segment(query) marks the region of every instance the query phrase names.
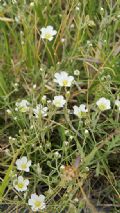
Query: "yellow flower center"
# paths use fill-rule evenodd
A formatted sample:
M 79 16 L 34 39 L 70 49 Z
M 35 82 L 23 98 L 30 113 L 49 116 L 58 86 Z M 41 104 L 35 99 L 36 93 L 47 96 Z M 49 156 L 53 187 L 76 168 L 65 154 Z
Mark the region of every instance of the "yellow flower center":
M 100 104 L 99 107 L 100 110 L 102 111 L 106 110 L 106 105 L 104 104 Z
M 50 33 L 46 33 L 45 38 L 49 40 L 51 38 L 51 34 Z
M 25 185 L 21 182 L 19 183 L 18 183 L 17 187 L 18 185 L 18 188 L 22 189 L 24 186 Z
M 26 164 L 22 164 L 21 167 L 24 171 L 27 167 L 27 165 Z
M 28 107 L 21 107 L 20 110 L 22 112 L 26 112 L 28 109 Z
M 84 117 L 86 116 L 86 112 L 84 112 L 80 111 L 78 114 L 78 116 L 79 118 Z
M 66 86 L 68 85 L 68 81 L 67 80 L 63 80 L 63 85 Z
M 35 203 L 34 204 L 36 208 L 40 208 L 41 206 L 41 202 L 39 201 L 35 201 Z
M 82 117 L 82 112 L 79 112 L 78 115 L 78 117 Z
M 60 106 L 60 101 L 56 101 L 55 105 L 58 107 Z

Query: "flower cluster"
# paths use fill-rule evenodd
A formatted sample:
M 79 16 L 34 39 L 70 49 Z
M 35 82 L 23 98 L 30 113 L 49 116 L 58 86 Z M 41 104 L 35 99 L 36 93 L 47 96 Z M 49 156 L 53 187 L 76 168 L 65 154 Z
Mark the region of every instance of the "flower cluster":
M 73 76 L 69 76 L 67 72 L 63 71 L 62 72 L 56 73 L 55 73 L 54 77 L 54 82 L 61 87 L 71 87 L 74 81 L 74 77 Z M 106 97 L 101 97 L 96 103 L 96 104 L 101 112 L 102 111 L 103 111 L 111 109 L 111 105 L 110 100 L 105 98 Z M 87 112 L 88 112 L 88 109 L 87 109 L 85 104 L 81 104 L 79 107 L 75 105 L 74 107 L 73 105 L 73 114 L 74 114 L 79 118 L 85 117 Z M 58 95 L 60 96 L 55 96 L 53 102 L 53 104 L 57 107 L 63 107 L 65 105 L 66 101 L 62 95 Z M 115 104 L 118 108 L 119 110 L 120 108 L 120 101 L 116 99 Z
M 31 206 L 33 212 L 34 212 L 44 209 L 46 207 L 45 200 L 45 196 L 41 194 L 41 195 L 38 196 L 38 195 L 34 193 L 35 194 L 31 194 L 31 198 L 28 200 L 28 204 Z M 15 179 L 13 181 L 13 185 L 15 189 L 19 192 L 23 192 L 26 191 L 29 184 L 29 180 L 25 178 L 25 180 L 23 176 L 17 176 L 19 177 L 15 177 Z M 24 156 L 19 159 L 17 159 L 16 164 L 18 170 L 21 171 L 28 172 L 30 171 L 31 161 L 32 160 L 28 160 L 26 156 Z
M 68 88 L 72 86 L 74 82 L 74 77 L 69 75 L 68 74 L 67 72 L 63 71 L 55 73 L 53 81 L 60 87 Z M 35 108 L 32 109 L 34 114 L 36 118 L 39 118 L 40 116 L 45 117 L 48 115 L 48 107 L 43 105 L 47 102 L 46 101 L 46 98 L 48 98 L 44 95 L 41 100 L 41 102 L 44 104 L 37 104 Z M 102 97 L 98 100 L 97 100 L 96 104 L 98 108 L 101 112 L 111 109 L 111 105 L 110 100 L 105 98 L 106 97 Z M 79 106 L 74 105 L 73 108 L 73 114 L 77 116 L 78 118 L 82 118 L 85 117 L 88 111 L 85 104 L 82 104 Z M 67 102 L 63 95 L 56 95 L 58 96 L 54 96 L 53 100 L 48 100 L 47 103 L 49 102 L 53 104 L 56 108 L 63 108 Z M 31 107 L 31 104 L 26 100 L 22 100 L 18 102 L 17 101 L 15 110 L 18 111 L 18 110 L 23 113 L 28 112 Z M 118 108 L 120 111 L 120 101 L 116 99 L 115 104 Z M 69 91 L 66 92 L 66 96 L 67 98 L 67 93 L 69 93 Z
M 72 84 L 74 80 L 74 77 L 72 76 L 70 76 L 66 73 L 68 72 L 63 71 L 59 73 L 54 74 L 56 75 L 55 76 L 54 82 L 55 82 L 60 86 L 66 87 L 70 87 Z M 22 100 L 16 103 L 16 107 L 15 110 L 24 113 L 28 112 L 31 107 L 31 104 L 26 100 Z M 34 108 L 33 109 L 33 113 L 37 119 L 41 115 L 43 117 L 47 116 L 48 108 L 49 107 L 45 107 L 41 104 L 39 104 Z M 55 107 L 60 108 L 64 106 L 66 102 L 66 101 L 62 95 L 57 95 L 59 96 L 54 96 L 54 98 L 52 102 Z M 46 96 L 44 96 L 41 101 L 44 102 L 46 100 Z
M 41 115 L 43 117 L 47 116 L 47 112 L 48 108 L 43 106 L 42 104 L 35 105 L 37 106 L 34 108 L 32 108 L 31 104 L 26 100 L 22 100 L 18 102 L 16 102 L 16 106 L 15 111 L 20 111 L 22 113 L 26 113 L 30 111 L 28 110 L 32 110 L 34 115 L 35 115 L 36 119 L 37 118 Z

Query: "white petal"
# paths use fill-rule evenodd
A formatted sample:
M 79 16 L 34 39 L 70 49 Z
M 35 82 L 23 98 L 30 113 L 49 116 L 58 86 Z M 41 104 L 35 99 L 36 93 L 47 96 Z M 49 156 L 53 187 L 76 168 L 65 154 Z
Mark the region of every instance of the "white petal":
M 43 33 L 46 32 L 46 28 L 44 27 L 39 30 Z
M 34 206 L 32 206 L 32 211 L 34 212 L 39 211 L 37 210 L 39 209 Z
M 13 180 L 13 185 L 14 187 L 17 183 L 17 180 Z
M 78 112 L 79 108 L 79 107 L 75 105 L 74 107 L 73 105 L 74 112 Z
M 54 77 L 57 78 L 61 77 L 60 76 L 60 74 L 59 73 L 55 73 Z
M 34 200 L 33 199 L 29 199 L 28 202 L 28 204 L 32 206 L 34 204 Z
M 23 170 L 25 171 L 28 172 L 30 171 L 29 167 L 25 167 L 27 168 Z
M 68 75 L 68 73 L 64 71 L 60 71 L 62 72 L 60 73 L 62 77 L 67 77 Z
M 42 203 L 42 205 L 40 209 L 42 210 L 43 209 L 47 206 L 46 205 L 45 203 Z
M 19 176 L 18 178 L 18 182 L 23 182 L 24 180 L 22 176 Z
M 17 159 L 15 164 L 16 164 L 18 167 L 21 161 L 20 160 L 20 159 Z
M 87 110 L 85 105 L 83 104 L 81 104 L 79 108 L 81 111 L 82 112 L 87 112 L 89 110 Z
M 52 33 L 53 36 L 57 34 L 57 31 L 55 30 L 53 30 Z
M 52 41 L 53 39 L 53 37 L 52 36 L 47 40 Z
M 29 185 L 29 180 L 27 179 L 25 180 L 24 181 L 24 182 L 26 186 Z
M 74 80 L 74 77 L 73 76 L 69 76 L 69 80 L 72 81 Z
M 53 30 L 53 26 L 49 25 L 49 27 L 48 25 L 46 29 L 48 30 L 46 31 L 52 31 Z
M 45 200 L 45 196 L 43 195 L 39 195 L 39 201 L 43 202 Z
M 25 156 L 24 155 L 21 159 L 22 163 L 27 163 L 27 157 Z
M 30 159 L 27 163 L 28 168 L 30 165 L 31 167 L 31 161 Z
M 31 194 L 31 199 L 35 200 L 38 199 L 38 195 L 34 193 L 35 194 Z

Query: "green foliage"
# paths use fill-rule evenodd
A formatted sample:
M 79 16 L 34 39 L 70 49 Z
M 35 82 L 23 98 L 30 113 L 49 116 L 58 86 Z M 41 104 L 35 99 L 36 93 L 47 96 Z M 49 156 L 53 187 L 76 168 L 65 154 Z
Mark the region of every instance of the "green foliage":
M 0 72 L 0 95 L 1 97 L 7 95 L 7 86 L 5 81 L 4 76 L 2 72 Z
M 74 0 L 45 0 L 43 1 L 35 0 L 33 5 L 31 1 L 24 0 L 15 2 L 11 0 L 9 1 L 0 1 L 0 108 L 0 173 L 0 211 L 5 212 L 22 212 L 31 211 L 27 201 L 33 193 L 45 195 L 47 204 L 45 212 L 61 213 L 66 212 L 71 213 L 84 212 L 93 212 L 94 206 L 96 212 L 100 210 L 96 203 L 100 203 L 101 211 L 106 211 L 105 206 L 109 206 L 109 212 L 116 213 L 120 211 L 119 200 L 120 202 L 120 183 L 119 179 L 120 175 L 119 169 L 120 155 L 120 131 L 119 127 L 120 115 L 119 107 L 115 106 L 115 100 L 120 99 L 120 43 L 119 39 L 120 19 L 120 5 L 119 1 L 104 0 L 105 1 L 91 0 L 86 0 L 82 1 Z M 74 76 L 75 82 L 71 87 L 59 87 L 54 81 L 54 74 L 62 70 L 67 72 L 70 75 Z M 29 179 L 30 183 L 28 189 L 25 193 L 17 191 L 13 185 L 13 174 L 18 176 L 22 175 Z M 17 170 L 15 161 L 25 155 L 32 163 L 29 174 Z M 52 41 L 41 39 L 41 28 L 51 25 L 57 32 Z M 109 99 L 111 104 L 111 109 L 100 112 L 96 103 L 101 96 Z M 81 118 L 73 114 L 73 106 L 82 104 L 86 104 L 88 112 Z M 55 95 L 63 95 L 67 102 L 63 108 L 56 108 L 52 103 Z M 47 116 L 43 116 L 41 111 L 37 119 L 34 111 L 38 103 L 48 108 Z M 22 100 L 27 100 L 30 104 L 26 112 L 17 105 Z M 75 75 L 74 70 L 79 70 L 81 74 Z M 42 99 L 45 94 L 46 100 Z

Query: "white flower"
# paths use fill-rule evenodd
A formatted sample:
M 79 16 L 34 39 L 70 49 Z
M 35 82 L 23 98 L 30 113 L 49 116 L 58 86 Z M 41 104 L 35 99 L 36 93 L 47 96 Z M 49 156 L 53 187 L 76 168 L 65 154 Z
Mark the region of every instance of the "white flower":
M 115 104 L 118 108 L 120 112 L 120 100 L 115 100 Z
M 11 156 L 10 150 L 9 149 L 5 149 L 4 151 L 7 156 Z
M 22 192 L 27 190 L 27 186 L 29 185 L 29 180 L 27 179 L 25 179 L 21 176 L 18 177 L 18 178 L 13 181 L 13 185 L 17 191 L 21 191 Z
M 42 39 L 46 39 L 50 41 L 53 40 L 53 35 L 54 37 L 57 33 L 57 31 L 53 29 L 53 26 L 48 26 L 45 28 L 46 27 L 41 28 L 40 32 L 41 30 L 41 37 Z
M 34 125 L 31 125 L 30 128 L 31 130 L 34 129 Z
M 78 11 L 80 10 L 80 9 L 77 5 L 75 9 Z
M 29 172 L 29 168 L 31 165 L 31 160 L 28 161 L 27 157 L 25 156 L 23 156 L 23 157 L 19 159 L 16 161 L 17 169 L 23 171 Z
M 76 25 L 72 24 L 71 23 L 70 28 L 74 28 L 75 26 Z
M 33 86 L 33 89 L 36 89 L 37 85 L 35 83 Z
M 60 96 L 54 96 L 53 104 L 57 107 L 63 107 L 65 105 L 66 101 L 62 95 L 58 95 Z
M 30 103 L 26 100 L 21 100 L 20 102 L 16 102 L 17 109 L 21 111 L 22 112 L 26 112 L 30 109 L 29 108 Z
M 15 83 L 14 86 L 15 87 L 17 88 L 19 85 L 18 83 Z
M 35 194 L 31 194 L 31 198 L 28 200 L 28 204 L 31 206 L 32 210 L 32 211 L 36 212 L 34 211 L 38 211 L 44 209 L 46 207 L 45 200 L 45 196 L 43 195 L 39 195 L 39 196 Z
M 60 170 L 64 170 L 65 168 L 64 164 L 63 166 L 62 164 L 60 167 Z
M 74 70 L 74 74 L 75 76 L 79 76 L 80 72 L 79 70 Z
M 31 2 L 30 5 L 30 7 L 34 7 L 34 2 Z
M 84 116 L 88 111 L 89 110 L 85 108 L 87 107 L 83 104 L 82 103 L 79 107 L 77 106 L 73 106 L 74 112 L 74 114 L 78 116 L 79 118 L 84 117 Z
M 92 45 L 91 41 L 87 40 L 87 45 L 91 47 L 92 47 Z
M 65 130 L 65 135 L 69 135 L 69 130 Z
M 17 1 L 16 0 L 12 0 L 13 5 L 14 4 L 17 4 Z
M 62 38 L 61 41 L 63 44 L 65 42 L 65 38 Z
M 37 117 L 38 119 L 41 114 L 43 117 L 47 116 L 47 113 L 48 107 L 43 107 L 43 105 L 39 104 L 36 106 L 37 107 L 33 109 L 33 111 L 35 115 L 36 119 Z
M 20 21 L 20 16 L 15 16 L 15 20 L 18 24 Z
M 41 168 L 39 163 L 35 164 L 34 163 L 34 168 L 36 173 L 39 175 L 41 175 L 42 169 L 43 168 Z
M 57 150 L 55 153 L 54 151 L 54 155 L 56 158 L 60 158 L 61 156 L 61 155 Z
M 111 109 L 110 102 L 110 100 L 103 97 L 99 99 L 96 103 L 96 104 L 101 111 L 102 111 L 106 110 Z
M 9 114 L 7 115 L 11 115 L 12 113 L 13 112 L 9 109 L 8 109 L 5 111 Z
M 104 11 L 104 8 L 102 7 L 99 9 L 102 11 Z
M 46 103 L 47 96 L 45 95 L 43 95 L 41 99 L 41 100 L 43 104 Z
M 68 73 L 64 71 L 63 71 L 59 73 L 55 73 L 54 77 L 55 76 L 54 82 L 58 83 L 60 85 L 58 86 L 70 87 L 71 86 L 74 79 L 74 77 L 72 76 L 68 76 Z
M 64 143 L 66 146 L 70 143 L 68 141 L 64 141 Z
M 70 141 L 71 140 L 75 137 L 71 135 L 69 137 Z
M 10 136 L 9 137 L 9 141 L 13 142 L 14 141 L 15 143 L 16 140 L 17 139 Z
M 76 198 L 74 198 L 74 202 L 77 203 L 79 202 L 79 200 L 76 196 Z
M 51 102 L 53 101 L 49 100 L 47 102 L 48 105 L 52 103 Z
M 89 132 L 86 128 L 85 130 L 85 134 L 88 135 L 89 133 Z

